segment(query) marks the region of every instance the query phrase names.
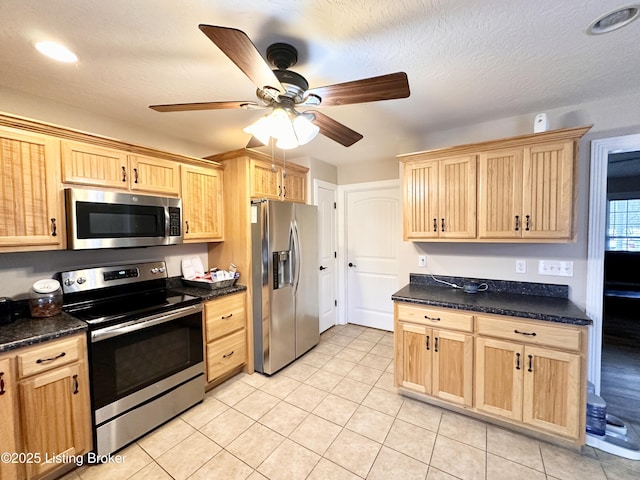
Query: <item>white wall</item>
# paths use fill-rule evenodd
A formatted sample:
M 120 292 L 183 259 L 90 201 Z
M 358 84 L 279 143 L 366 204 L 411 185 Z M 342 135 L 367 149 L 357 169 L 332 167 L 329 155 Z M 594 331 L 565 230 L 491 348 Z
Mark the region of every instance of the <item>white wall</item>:
M 640 119 L 637 114 L 640 109 L 640 95 L 631 95 L 546 111 L 551 129 L 567 128 L 593 124 L 592 128 L 579 143 L 578 162 L 577 229 L 577 242 L 568 244 L 499 244 L 404 242 L 401 252 L 400 278 L 408 282 L 410 273 L 426 273 L 546 283 L 556 283 L 570 285 L 570 298 L 581 308 L 585 308 L 586 298 L 587 249 L 590 148 L 590 140 L 640 132 Z M 531 133 L 536 112 L 529 114 L 436 132 L 425 132 L 420 150 L 425 150 L 478 142 Z M 574 277 L 541 276 L 537 274 L 537 262 L 541 259 L 574 261 Z M 365 169 L 358 170 L 351 167 L 338 167 L 339 179 L 348 178 L 350 184 L 370 180 L 371 173 Z M 515 274 L 515 259 L 526 260 L 528 269 L 526 274 Z M 417 267 L 418 254 L 427 254 L 427 268 Z M 385 179 L 398 178 L 399 164 L 396 172 L 388 172 Z

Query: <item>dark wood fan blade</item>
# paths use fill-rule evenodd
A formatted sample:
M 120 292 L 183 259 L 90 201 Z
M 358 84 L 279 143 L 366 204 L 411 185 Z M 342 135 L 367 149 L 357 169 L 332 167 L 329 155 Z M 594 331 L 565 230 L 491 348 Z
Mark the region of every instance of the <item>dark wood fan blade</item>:
M 240 108 L 249 109 L 265 108 L 254 102 L 244 101 L 228 101 L 224 102 L 212 102 L 190 103 L 177 104 L 153 105 L 148 108 L 161 112 L 187 111 L 204 110 L 229 109 L 236 109 Z
M 263 89 L 270 87 L 284 92 L 284 89 L 269 66 L 265 61 L 247 35 L 243 32 L 239 30 L 231 28 L 201 24 L 199 28 L 212 42 L 220 48 L 225 55 L 242 70 L 242 71 L 258 88 Z
M 265 146 L 261 141 L 256 138 L 257 137 L 252 136 L 249 142 L 247 143 L 246 148 L 255 148 Z
M 321 97 L 321 106 L 334 106 L 403 98 L 409 97 L 410 93 L 407 76 L 405 72 L 399 72 L 390 74 L 333 85 L 309 89 L 306 93 Z
M 349 147 L 363 138 L 363 136 L 357 132 L 329 117 L 317 111 L 312 111 L 316 119 L 312 122 L 319 127 L 320 133 L 346 147 Z

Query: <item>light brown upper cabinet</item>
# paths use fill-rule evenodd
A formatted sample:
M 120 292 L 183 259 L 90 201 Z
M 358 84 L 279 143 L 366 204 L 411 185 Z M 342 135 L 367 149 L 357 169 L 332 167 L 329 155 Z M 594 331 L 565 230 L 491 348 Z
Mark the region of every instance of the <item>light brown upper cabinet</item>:
M 545 143 L 526 147 L 492 151 L 481 153 L 479 157 L 478 218 L 478 238 L 515 239 L 519 238 L 542 239 L 571 239 L 573 235 L 574 154 L 572 141 Z
M 179 164 L 173 161 L 131 154 L 121 150 L 64 140 L 62 146 L 63 182 L 89 186 L 106 187 L 172 196 L 177 196 L 180 192 Z
M 183 203 L 182 208 L 183 234 L 185 242 L 194 241 L 200 242 L 207 241 L 219 242 L 223 240 L 223 195 L 222 172 L 219 168 L 182 165 L 181 170 L 182 197 Z
M 404 165 L 403 183 L 404 195 L 404 240 L 425 241 L 509 242 L 567 242 L 575 239 L 575 207 L 577 143 L 591 126 L 558 130 L 397 156 Z
M 0 167 L 3 179 L 0 183 L 0 252 L 61 249 L 65 247 L 65 241 L 62 192 L 60 185 L 59 141 L 55 138 L 37 133 L 25 132 L 11 128 L 0 127 Z
M 419 154 L 412 158 L 405 157 L 404 182 L 404 236 L 405 240 L 430 239 L 471 239 L 476 237 L 476 156 L 469 155 L 432 160 L 421 160 Z
M 275 165 L 270 163 L 252 159 L 251 162 L 251 196 L 254 198 L 265 198 L 302 203 L 306 203 L 306 172 L 309 170 L 294 164 L 288 164 L 285 166 Z

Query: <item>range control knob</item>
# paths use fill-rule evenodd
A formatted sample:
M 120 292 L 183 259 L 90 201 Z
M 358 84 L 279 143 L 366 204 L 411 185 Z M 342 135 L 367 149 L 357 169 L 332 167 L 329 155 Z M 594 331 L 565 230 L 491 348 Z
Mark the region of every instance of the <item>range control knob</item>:
M 79 284 L 82 284 L 86 282 L 86 278 L 82 277 L 80 277 L 75 281 Z
M 166 270 L 166 268 L 164 267 L 159 267 L 159 269 L 158 269 L 160 273 L 164 273 Z
M 70 286 L 74 284 L 75 282 L 75 280 L 71 278 L 67 278 L 64 282 L 64 283 L 66 286 Z
M 156 274 L 160 271 L 157 267 L 153 267 L 150 271 L 152 274 Z

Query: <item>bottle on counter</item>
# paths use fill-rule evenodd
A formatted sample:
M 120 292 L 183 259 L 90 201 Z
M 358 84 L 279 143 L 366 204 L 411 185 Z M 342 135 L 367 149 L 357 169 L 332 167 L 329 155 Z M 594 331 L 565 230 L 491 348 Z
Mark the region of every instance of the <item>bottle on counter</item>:
M 32 317 L 50 317 L 62 313 L 63 299 L 62 290 L 59 282 L 54 279 L 44 279 L 35 282 L 32 287 L 29 303 L 30 311 Z

